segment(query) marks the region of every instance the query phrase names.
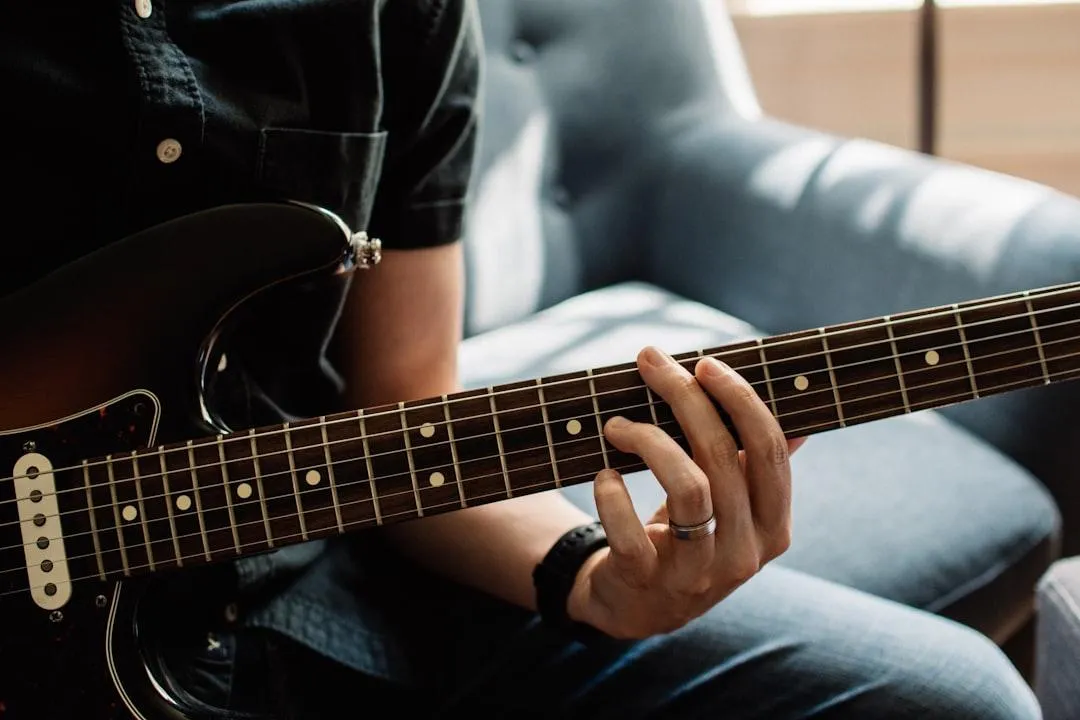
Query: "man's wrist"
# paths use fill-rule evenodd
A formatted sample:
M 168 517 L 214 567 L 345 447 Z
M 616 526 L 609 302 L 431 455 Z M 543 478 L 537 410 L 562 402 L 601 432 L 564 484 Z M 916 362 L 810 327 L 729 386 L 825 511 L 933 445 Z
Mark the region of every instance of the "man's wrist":
M 591 583 L 589 579 L 592 564 L 598 561 L 597 555 L 607 547 L 607 540 L 602 525 L 597 521 L 573 529 L 563 534 L 534 569 L 533 576 L 538 611 L 545 623 L 560 631 L 576 634 L 580 624 L 589 616 L 590 592 Z
M 579 623 L 596 624 L 596 606 L 592 573 L 593 567 L 601 561 L 610 551 L 607 546 L 595 549 L 581 566 L 576 575 L 567 600 L 567 615 L 571 621 Z

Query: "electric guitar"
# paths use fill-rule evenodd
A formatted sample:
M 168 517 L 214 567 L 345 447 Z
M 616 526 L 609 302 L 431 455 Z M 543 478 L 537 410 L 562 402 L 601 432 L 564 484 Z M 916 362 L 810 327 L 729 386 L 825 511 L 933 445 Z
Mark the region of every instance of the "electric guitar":
M 605 443 L 599 429 L 615 413 L 664 427 L 687 447 L 669 407 L 649 392 L 632 362 L 393 405 L 247 428 L 231 428 L 218 409 L 216 390 L 228 372 L 231 344 L 262 297 L 303 284 L 343 276 L 379 262 L 379 242 L 351 232 L 332 214 L 301 203 L 226 206 L 177 219 L 118 241 L 0 300 L 0 709 L 2 720 L 202 720 L 202 715 L 169 691 L 139 651 L 139 602 L 155 578 L 300 543 L 592 480 L 606 466 L 630 473 L 646 466 Z M 750 381 L 791 438 L 1080 376 L 1080 283 L 917 311 L 676 355 L 689 368 L 701 355 L 718 355 Z

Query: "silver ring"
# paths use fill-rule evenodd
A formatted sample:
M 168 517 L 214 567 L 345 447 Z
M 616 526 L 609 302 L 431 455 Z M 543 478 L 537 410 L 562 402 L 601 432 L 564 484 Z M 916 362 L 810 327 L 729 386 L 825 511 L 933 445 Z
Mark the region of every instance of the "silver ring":
M 694 525 L 686 526 L 677 524 L 669 521 L 669 530 L 677 539 L 688 540 L 696 539 L 714 534 L 716 527 L 716 522 L 715 513 L 704 522 Z

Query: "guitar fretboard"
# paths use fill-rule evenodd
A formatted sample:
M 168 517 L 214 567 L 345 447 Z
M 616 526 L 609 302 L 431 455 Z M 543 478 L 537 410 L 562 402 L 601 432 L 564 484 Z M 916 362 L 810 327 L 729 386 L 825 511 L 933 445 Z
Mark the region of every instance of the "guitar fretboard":
M 601 427 L 613 414 L 661 426 L 687 447 L 669 406 L 645 386 L 633 362 L 298 422 L 87 461 L 79 470 L 79 510 L 65 512 L 65 533 L 77 559 L 70 562 L 79 576 L 122 577 L 169 568 L 224 560 L 302 542 L 590 481 L 604 467 L 629 472 L 646 468 L 639 458 L 619 452 L 602 438 Z M 1070 379 L 1080 375 L 1080 285 L 1069 285 L 743 342 L 674 356 L 689 370 L 704 355 L 718 357 L 741 373 L 773 412 L 789 437 L 809 435 L 909 412 L 950 405 L 993 394 Z

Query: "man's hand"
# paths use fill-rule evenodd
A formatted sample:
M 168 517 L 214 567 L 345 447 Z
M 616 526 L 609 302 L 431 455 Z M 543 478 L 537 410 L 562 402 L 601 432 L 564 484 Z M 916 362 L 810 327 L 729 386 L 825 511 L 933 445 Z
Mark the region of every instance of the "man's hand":
M 645 382 L 669 404 L 689 442 L 691 459 L 663 429 L 614 417 L 605 426 L 605 436 L 617 449 L 640 456 L 667 492 L 667 501 L 644 527 L 638 519 L 624 482 L 616 471 L 601 471 L 593 484 L 598 509 L 610 546 L 594 554 L 580 570 L 568 602 L 569 616 L 618 638 L 637 638 L 675 630 L 715 605 L 788 548 L 791 534 L 791 477 L 789 457 L 803 440 L 787 441 L 773 415 L 746 381 L 728 367 L 710 358 L 699 361 L 692 375 L 660 351 L 648 347 L 638 356 L 638 367 Z M 715 513 L 716 533 L 693 539 L 679 539 L 669 532 L 668 521 L 689 527 L 706 521 Z M 745 449 L 740 452 L 706 393 L 712 396 L 730 416 Z

